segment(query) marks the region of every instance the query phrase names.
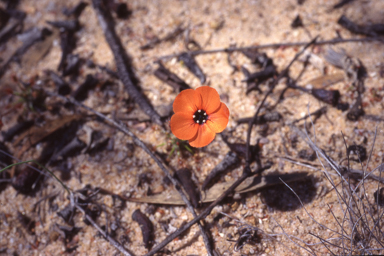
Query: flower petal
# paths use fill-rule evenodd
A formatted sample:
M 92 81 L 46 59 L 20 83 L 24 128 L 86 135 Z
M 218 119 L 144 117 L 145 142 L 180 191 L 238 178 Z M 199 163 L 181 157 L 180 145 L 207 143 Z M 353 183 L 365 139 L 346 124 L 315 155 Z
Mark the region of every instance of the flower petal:
M 215 137 L 215 134 L 207 125 L 203 124 L 204 125 L 199 125 L 199 127 L 197 133 L 193 138 L 189 140 L 189 144 L 194 147 L 198 148 L 206 146 L 212 142 Z
M 177 113 L 172 116 L 170 123 L 172 133 L 179 139 L 184 140 L 188 140 L 194 137 L 197 133 L 199 126 L 200 125 L 195 123 L 192 117 L 192 115 L 183 113 Z
M 198 108 L 201 104 L 201 98 L 200 96 L 195 90 L 191 89 L 187 89 L 180 92 L 175 99 L 173 105 L 173 109 L 174 113 L 180 113 L 178 112 L 186 113 L 190 114 L 192 119 L 192 115 L 198 110 Z
M 220 133 L 221 132 L 225 129 L 228 123 L 229 117 L 229 110 L 225 104 L 223 103 L 221 103 L 220 108 L 215 112 L 209 115 L 206 123 L 211 130 L 216 133 Z
M 208 86 L 203 86 L 196 89 L 196 93 L 197 92 L 201 94 L 202 103 L 201 101 L 201 109 L 205 110 L 208 115 L 211 113 L 215 112 L 220 106 L 220 97 L 218 93 L 215 89 Z

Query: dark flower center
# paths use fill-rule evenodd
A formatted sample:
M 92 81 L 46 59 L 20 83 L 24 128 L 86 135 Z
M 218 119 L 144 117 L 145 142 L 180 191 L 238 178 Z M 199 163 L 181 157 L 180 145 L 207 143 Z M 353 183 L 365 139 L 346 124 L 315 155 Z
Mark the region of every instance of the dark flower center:
M 208 116 L 207 115 L 205 111 L 203 110 L 198 110 L 194 113 L 193 117 L 193 121 L 194 119 L 195 123 L 200 124 L 204 124 L 206 121 Z

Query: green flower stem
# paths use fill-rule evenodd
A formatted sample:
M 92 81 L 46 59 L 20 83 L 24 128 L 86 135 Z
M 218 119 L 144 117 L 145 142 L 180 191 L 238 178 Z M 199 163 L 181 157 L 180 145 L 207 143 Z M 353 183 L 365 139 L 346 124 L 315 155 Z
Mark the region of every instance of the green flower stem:
M 12 164 L 0 170 L 0 173 L 7 169 L 8 169 L 14 166 L 26 163 L 31 163 L 31 162 L 36 164 L 41 168 L 46 171 L 58 181 L 67 191 L 69 195 L 72 195 L 72 193 L 70 189 L 52 172 L 41 164 L 35 160 L 30 160 L 26 161 L 20 162 L 13 164 Z

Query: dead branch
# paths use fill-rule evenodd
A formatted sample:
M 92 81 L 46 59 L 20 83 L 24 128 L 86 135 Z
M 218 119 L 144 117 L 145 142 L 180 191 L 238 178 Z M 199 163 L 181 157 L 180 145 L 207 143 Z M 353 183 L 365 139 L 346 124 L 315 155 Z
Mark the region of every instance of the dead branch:
M 105 38 L 109 45 L 114 56 L 117 68 L 117 72 L 120 78 L 129 94 L 145 113 L 150 117 L 152 121 L 160 125 L 162 125 L 161 117 L 154 109 L 146 97 L 142 94 L 134 83 L 131 68 L 127 66 L 129 62 L 130 64 L 129 58 L 121 43 L 121 41 L 115 31 L 113 20 L 112 16 L 107 9 L 103 4 L 101 0 L 93 0 L 93 6 L 97 14 L 98 19 L 105 36 Z
M 88 214 L 86 214 L 85 210 L 80 206 L 76 203 L 73 205 L 81 212 L 82 212 L 84 216 L 91 225 L 97 229 L 105 238 L 106 239 L 117 249 L 126 256 L 133 256 L 133 254 L 129 252 L 119 243 L 111 237 L 99 226 L 97 224 Z
M 99 112 L 90 108 L 70 97 L 67 98 L 63 96 L 53 93 L 47 93 L 53 96 L 58 97 L 84 109 L 93 113 L 108 123 L 121 131 L 132 138 L 136 145 L 140 146 L 156 163 L 160 168 L 166 175 L 180 194 L 188 209 L 193 215 L 196 219 L 197 216 L 191 203 L 188 199 L 183 190 L 181 189 L 182 187 L 178 180 L 174 178 L 171 174 L 171 172 L 166 166 L 142 141 L 123 124 L 121 122 L 115 121 L 111 119 Z M 199 227 L 202 233 L 203 239 L 206 246 L 207 252 L 209 255 L 213 255 L 212 249 L 209 237 L 205 230 L 204 226 L 199 222 Z

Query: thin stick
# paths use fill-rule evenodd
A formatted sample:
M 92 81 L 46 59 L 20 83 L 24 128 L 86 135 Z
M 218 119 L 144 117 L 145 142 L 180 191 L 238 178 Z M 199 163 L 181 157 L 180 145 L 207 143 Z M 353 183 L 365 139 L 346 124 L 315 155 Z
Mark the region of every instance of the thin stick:
M 132 78 L 131 69 L 127 66 L 130 61 L 126 52 L 123 47 L 120 39 L 116 33 L 113 22 L 113 18 L 107 9 L 103 4 L 101 0 L 93 0 L 93 6 L 96 12 L 99 23 L 104 33 L 106 41 L 107 41 L 114 56 L 117 68 L 117 72 L 120 79 L 124 85 L 129 94 L 145 113 L 150 117 L 152 121 L 160 125 L 162 125 L 161 117 L 155 110 L 144 95 L 140 92 L 134 83 Z
M 266 167 L 261 168 L 253 172 L 249 171 L 250 172 L 243 172 L 242 176 L 235 182 L 218 198 L 213 202 L 205 209 L 195 218 L 191 221 L 187 223 L 176 231 L 171 234 L 166 238 L 159 244 L 156 246 L 148 253 L 144 256 L 151 256 L 155 254 L 169 243 L 188 229 L 193 225 L 208 216 L 213 209 L 215 207 L 225 198 L 231 194 L 244 180 L 253 175 L 256 175 L 260 173 L 264 170 L 270 168 L 270 166 L 266 166 Z
M 304 241 L 296 237 L 290 235 L 286 233 L 283 227 L 272 217 L 270 218 L 273 219 L 280 228 L 282 231 L 283 235 L 284 235 L 293 243 L 299 247 L 305 250 L 309 253 L 313 255 L 317 255 L 313 252 L 313 249 L 311 248 L 308 249 L 300 245 L 291 239 L 291 237 L 292 237 L 304 243 L 305 245 L 306 243 Z M 311 249 L 312 251 L 312 252 L 310 251 Z
M 253 125 L 257 125 L 258 115 L 267 98 L 273 91 L 280 79 L 286 76 L 289 70 L 289 69 L 292 65 L 305 50 L 312 45 L 316 43 L 318 36 L 312 40 L 308 43 L 305 46 L 300 52 L 298 52 L 288 65 L 279 75 L 273 82 L 269 90 L 261 102 L 252 120 L 251 119 L 248 125 L 247 140 L 246 147 L 247 145 L 246 156 L 246 166 L 249 170 L 250 162 L 250 141 L 251 133 Z
M 71 103 L 75 105 L 85 109 L 93 113 L 108 123 L 121 131 L 132 138 L 135 144 L 141 147 L 156 163 L 171 181 L 176 189 L 179 193 L 187 206 L 188 209 L 192 214 L 195 219 L 197 215 L 191 203 L 181 188 L 182 187 L 178 180 L 174 179 L 171 173 L 163 162 L 146 146 L 144 142 L 143 142 L 122 123 L 111 119 L 99 112 L 77 101 L 71 97 L 66 98 L 66 97 L 53 93 L 48 92 L 46 93 L 52 96 L 58 97 Z M 213 250 L 207 233 L 201 223 L 199 223 L 199 227 L 201 231 L 208 255 L 213 255 Z
M 293 159 L 287 156 L 282 156 L 276 155 L 272 158 L 276 157 L 288 162 L 301 166 L 302 166 L 312 169 L 316 171 L 321 171 L 321 169 L 315 167 L 315 166 L 305 162 L 301 162 Z
M 224 48 L 209 50 L 202 50 L 189 52 L 193 55 L 212 54 L 222 52 L 228 52 L 228 53 L 240 51 L 251 50 L 270 48 L 288 47 L 303 46 L 310 44 L 310 42 L 291 42 L 287 43 L 275 43 L 262 45 L 258 45 L 245 47 L 232 47 Z M 352 38 L 348 39 L 337 38 L 329 40 L 319 41 L 312 45 L 318 45 L 335 44 L 353 42 L 375 42 L 380 40 L 373 38 Z M 165 61 L 179 56 L 181 54 L 172 54 L 159 57 L 157 60 L 163 60 Z
M 5 170 L 17 165 L 28 163 L 34 163 L 46 171 L 52 176 L 65 188 L 69 195 L 72 193 L 70 189 L 52 172 L 41 164 L 35 160 L 29 160 L 27 161 L 20 162 L 13 164 L 12 164 L 0 170 L 0 173 Z
M 85 210 L 80 206 L 76 203 L 73 205 L 81 212 L 82 212 L 86 219 L 90 222 L 92 226 L 96 228 L 109 242 L 110 243 L 117 249 L 126 256 L 132 256 L 133 254 L 129 252 L 119 243 L 110 236 L 99 226 L 97 224 L 88 214 L 86 214 Z

